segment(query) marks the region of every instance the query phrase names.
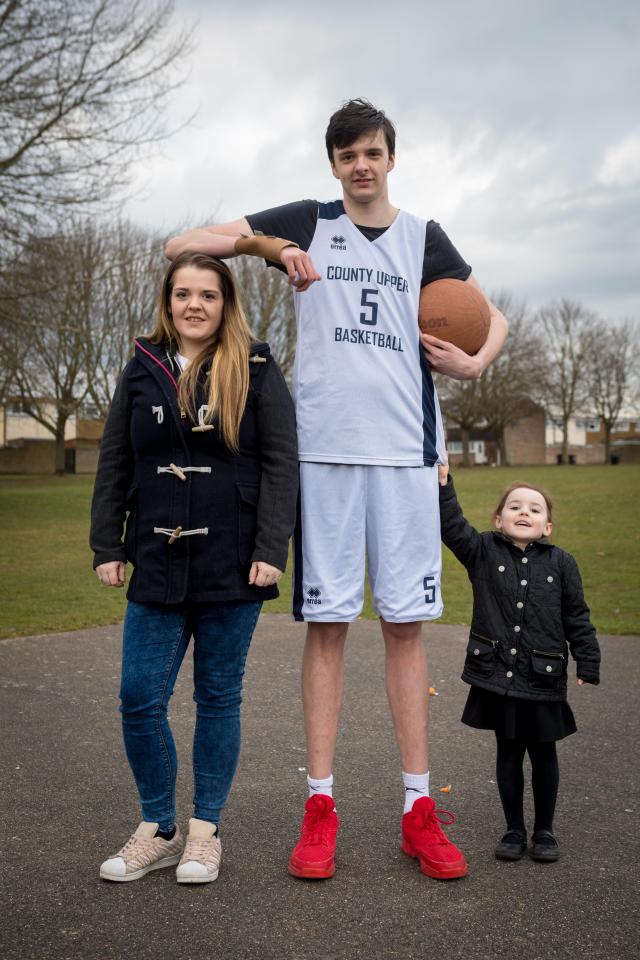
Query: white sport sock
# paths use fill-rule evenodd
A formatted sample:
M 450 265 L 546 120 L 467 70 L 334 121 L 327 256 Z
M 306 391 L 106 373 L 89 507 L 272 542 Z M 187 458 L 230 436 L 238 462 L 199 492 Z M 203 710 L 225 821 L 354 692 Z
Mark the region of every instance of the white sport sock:
M 414 774 L 402 773 L 403 782 L 405 789 L 405 797 L 403 814 L 409 812 L 412 808 L 415 801 L 423 796 L 429 796 L 429 771 L 424 774 Z
M 332 789 L 333 787 L 333 776 L 331 773 L 328 778 L 322 779 L 315 779 L 307 775 L 307 780 L 309 791 L 309 796 L 312 796 L 316 794 L 321 794 L 333 797 Z

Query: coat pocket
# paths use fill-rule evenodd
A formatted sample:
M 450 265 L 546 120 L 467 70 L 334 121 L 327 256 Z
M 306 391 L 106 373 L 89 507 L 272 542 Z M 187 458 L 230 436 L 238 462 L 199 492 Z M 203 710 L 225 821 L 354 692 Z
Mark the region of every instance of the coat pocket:
M 257 525 L 257 507 L 259 495 L 259 486 L 245 483 L 237 483 L 238 522 L 238 558 L 241 565 L 249 563 L 254 549 Z
M 132 564 L 135 564 L 135 559 L 137 539 L 137 520 L 138 488 L 133 486 L 127 494 L 126 503 L 127 517 L 126 521 L 124 543 L 126 559 Z
M 497 642 L 472 631 L 468 643 L 465 662 L 465 672 L 479 677 L 490 677 L 496 670 L 496 654 Z
M 564 684 L 565 668 L 565 658 L 561 653 L 532 650 L 530 657 L 529 682 L 532 688 L 539 690 L 557 690 Z

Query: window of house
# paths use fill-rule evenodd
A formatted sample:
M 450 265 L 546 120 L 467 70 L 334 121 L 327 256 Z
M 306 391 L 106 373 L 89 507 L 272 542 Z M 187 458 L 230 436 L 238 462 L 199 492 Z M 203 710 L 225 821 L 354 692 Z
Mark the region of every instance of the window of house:
M 7 414 L 14 416 L 28 416 L 29 414 L 24 401 L 20 400 L 12 400 L 7 403 Z
M 81 406 L 80 411 L 82 418 L 89 420 L 95 420 L 100 419 L 100 415 L 98 409 L 95 405 L 89 404 L 85 404 Z

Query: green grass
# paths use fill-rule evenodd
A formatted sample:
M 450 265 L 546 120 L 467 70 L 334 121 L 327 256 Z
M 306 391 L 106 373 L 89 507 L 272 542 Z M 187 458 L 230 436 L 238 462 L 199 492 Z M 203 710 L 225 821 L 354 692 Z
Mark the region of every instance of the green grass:
M 100 587 L 91 568 L 92 556 L 87 543 L 92 477 L 0 477 L 0 511 L 2 535 L 0 542 L 0 570 L 3 598 L 0 615 L 0 636 L 18 636 L 70 630 L 120 621 L 124 616 L 125 591 Z M 640 613 L 638 601 L 640 524 L 637 511 L 640 466 L 596 467 L 553 467 L 457 469 L 455 476 L 459 496 L 468 519 L 479 529 L 487 529 L 501 488 L 517 478 L 548 487 L 554 499 L 554 541 L 575 555 L 579 563 L 594 623 L 602 634 L 640 634 Z M 471 591 L 465 571 L 445 549 L 443 583 L 446 623 L 469 623 Z M 290 600 L 290 569 L 283 580 L 281 598 L 264 606 L 267 611 L 288 613 Z M 364 617 L 375 618 L 368 593 Z

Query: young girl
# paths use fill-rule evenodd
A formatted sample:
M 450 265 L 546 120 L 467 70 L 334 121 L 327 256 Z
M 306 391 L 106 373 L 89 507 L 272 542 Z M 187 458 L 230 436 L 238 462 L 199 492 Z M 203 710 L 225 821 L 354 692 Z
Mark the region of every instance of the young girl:
M 557 861 L 560 851 L 552 829 L 559 777 L 555 742 L 577 731 L 574 718 L 566 699 L 568 648 L 577 663 L 577 683 L 599 684 L 600 651 L 585 599 L 575 558 L 547 541 L 552 529 L 552 504 L 547 492 L 526 483 L 513 483 L 505 490 L 495 510 L 495 531 L 478 533 L 464 518 L 446 465 L 439 468 L 442 540 L 467 569 L 473 588 L 473 617 L 462 679 L 471 685 L 461 721 L 475 728 L 495 730 L 497 745 L 497 781 L 508 829 L 494 852 L 500 860 L 519 860 L 528 847 L 523 808 L 523 760 L 526 751 L 531 761 L 535 817 L 530 854 L 535 861 Z
M 217 878 L 221 855 L 218 826 L 236 768 L 240 746 L 240 709 L 244 663 L 262 602 L 278 595 L 276 584 L 285 568 L 289 538 L 294 524 L 298 481 L 297 449 L 293 405 L 284 380 L 266 344 L 255 341 L 244 316 L 232 274 L 222 262 L 201 254 L 185 252 L 168 267 L 161 292 L 157 324 L 150 337 L 136 339 L 135 354 L 119 380 L 104 431 L 93 499 L 91 539 L 97 576 L 106 587 L 123 587 L 126 560 L 133 564 L 124 629 L 121 707 L 125 747 L 138 791 L 143 821 L 123 847 L 101 864 L 100 877 L 113 881 L 132 881 L 155 869 L 176 865 L 178 883 L 207 883 Z M 175 793 L 177 757 L 166 711 L 182 661 L 193 636 L 195 720 L 193 750 L 194 810 L 185 844 L 176 821 Z

